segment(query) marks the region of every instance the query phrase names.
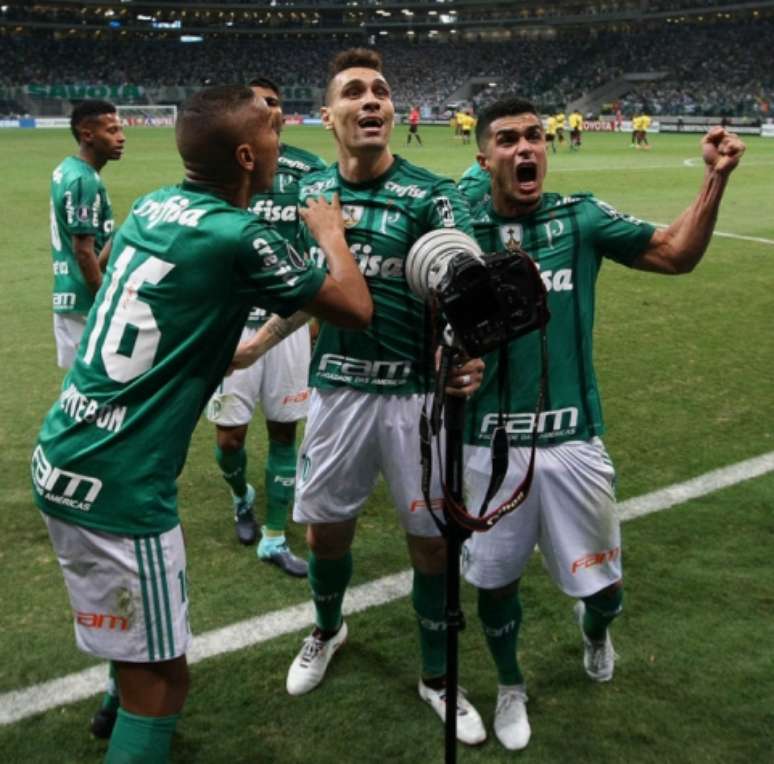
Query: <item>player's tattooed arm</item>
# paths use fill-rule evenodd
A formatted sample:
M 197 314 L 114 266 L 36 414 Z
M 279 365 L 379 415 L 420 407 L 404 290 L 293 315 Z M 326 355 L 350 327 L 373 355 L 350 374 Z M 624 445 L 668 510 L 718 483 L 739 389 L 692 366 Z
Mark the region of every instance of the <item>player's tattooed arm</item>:
M 94 247 L 95 243 L 95 237 L 90 235 L 73 234 L 72 241 L 74 255 L 86 283 L 91 292 L 95 295 L 102 283 L 102 274 Z
M 286 319 L 274 314 L 262 325 L 251 339 L 238 345 L 228 371 L 229 374 L 235 370 L 249 367 L 267 352 L 309 321 L 310 316 L 302 311 L 298 311 Z

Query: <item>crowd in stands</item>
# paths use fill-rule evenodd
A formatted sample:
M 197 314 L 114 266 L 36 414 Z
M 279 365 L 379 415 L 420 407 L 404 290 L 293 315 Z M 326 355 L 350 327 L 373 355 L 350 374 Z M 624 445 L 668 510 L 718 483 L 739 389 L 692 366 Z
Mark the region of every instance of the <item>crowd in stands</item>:
M 397 106 L 401 111 L 416 103 L 426 113 L 442 113 L 470 78 L 481 78 L 474 106 L 505 92 L 516 92 L 534 100 L 546 111 L 565 107 L 571 100 L 629 72 L 660 72 L 660 80 L 632 82 L 628 93 L 621 94 L 625 115 L 642 109 L 654 115 L 671 114 L 768 117 L 768 104 L 774 103 L 774 71 L 771 42 L 774 38 L 774 19 L 745 23 L 661 24 L 656 27 L 624 32 L 599 31 L 595 28 L 567 30 L 553 38 L 531 37 L 505 42 L 411 43 L 378 38 L 374 42 L 384 55 Z M 327 78 L 326 64 L 335 52 L 354 41 L 312 37 L 295 39 L 209 38 L 195 46 L 151 38 L 67 39 L 21 35 L 4 37 L 5 64 L 0 74 L 0 85 L 74 83 L 138 84 L 148 87 L 242 81 L 259 72 L 287 86 L 323 87 Z

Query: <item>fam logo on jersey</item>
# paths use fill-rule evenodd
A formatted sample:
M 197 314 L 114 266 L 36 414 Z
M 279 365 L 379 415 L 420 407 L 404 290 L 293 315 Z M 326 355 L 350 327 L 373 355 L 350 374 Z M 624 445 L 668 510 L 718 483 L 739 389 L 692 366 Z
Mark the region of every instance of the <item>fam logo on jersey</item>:
M 364 210 L 363 206 L 346 204 L 342 206 L 342 215 L 345 228 L 352 228 L 358 224 L 362 218 Z
M 519 224 L 508 224 L 501 225 L 499 229 L 500 239 L 502 243 L 509 252 L 515 252 L 519 250 L 523 239 L 523 227 Z
M 443 227 L 451 228 L 455 226 L 455 219 L 453 207 L 448 197 L 443 196 L 434 198 L 433 202 Z
M 46 457 L 41 446 L 37 446 L 33 454 L 31 465 L 31 470 L 34 487 L 39 494 L 47 501 L 83 511 L 89 511 L 97 498 L 102 488 L 102 481 L 94 477 L 63 470 L 52 465 Z

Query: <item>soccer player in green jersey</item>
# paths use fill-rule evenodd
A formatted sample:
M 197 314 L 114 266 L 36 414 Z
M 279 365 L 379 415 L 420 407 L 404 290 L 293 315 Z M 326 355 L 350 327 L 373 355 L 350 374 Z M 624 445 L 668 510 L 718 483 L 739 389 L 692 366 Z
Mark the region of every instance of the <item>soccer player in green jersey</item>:
M 491 198 L 473 210 L 474 235 L 485 253 L 522 247 L 538 264 L 549 302 L 547 397 L 543 412 L 534 414 L 541 377 L 540 339 L 535 332 L 508 344 L 506 429 L 511 445 L 507 477 L 490 505 L 491 510 L 512 494 L 526 472 L 533 430 L 539 435 L 532 491 L 523 505 L 485 533 L 476 533 L 464 546 L 464 577 L 478 588 L 478 611 L 497 670 L 499 685 L 494 726 L 497 737 L 510 750 L 525 748 L 531 735 L 526 710 L 526 689 L 516 650 L 522 611 L 518 596 L 519 579 L 536 544 L 540 547 L 547 569 L 560 590 L 577 599 L 575 611 L 584 644 L 584 670 L 593 681 L 605 682 L 613 677 L 615 656 L 607 627 L 622 609 L 621 543 L 613 490 L 614 470 L 601 439 L 604 429 L 599 393 L 593 367 L 592 344 L 596 279 L 604 257 L 632 268 L 666 274 L 688 273 L 698 264 L 709 242 L 724 189 L 745 148 L 737 136 L 715 127 L 701 141 L 706 173 L 696 200 L 668 227 L 661 230 L 623 213 L 588 194 L 561 195 L 542 191 L 548 161 L 542 124 L 532 104 L 513 98 L 499 101 L 484 110 L 477 125 L 478 162 L 492 177 Z M 489 442 L 499 417 L 498 352 L 487 358 L 484 382 L 468 404 L 466 430 L 466 478 L 469 506 L 476 512 L 486 494 L 489 481 Z
M 290 575 L 302 577 L 307 576 L 307 562 L 290 552 L 285 535 L 288 512 L 293 503 L 296 462 L 296 422 L 307 415 L 309 394 L 307 381 L 311 346 L 308 326 L 305 325 L 248 367 L 238 369 L 224 379 L 207 407 L 207 416 L 216 426 L 216 458 L 225 480 L 231 488 L 237 538 L 243 544 L 254 544 L 257 534 L 257 525 L 253 510 L 255 490 L 247 481 L 247 458 L 245 443 L 249 423 L 259 401 L 265 417 L 268 436 L 268 452 L 265 470 L 266 513 L 260 541 L 256 550 L 258 558 L 274 564 Z M 295 242 L 298 226 L 297 204 L 299 180 L 311 171 L 324 169 L 326 165 L 322 159 L 304 150 L 281 143 L 277 172 L 270 192 L 255 195 L 250 201 L 250 210 L 261 220 L 269 223 L 288 241 Z M 265 100 L 280 130 L 283 124 L 280 88 L 270 79 L 259 77 L 249 83 L 253 91 Z M 266 311 L 258 307 L 251 312 L 240 342 L 248 343 L 268 317 Z
M 369 292 L 345 241 L 338 200 L 311 199 L 300 213 L 324 250 L 328 273 L 305 262 L 279 234 L 246 209 L 253 194 L 270 189 L 278 156 L 278 134 L 269 108 L 246 86 L 221 86 L 195 93 L 181 108 L 176 127 L 177 144 L 187 175 L 180 185 L 163 188 L 138 199 L 116 236 L 104 278 L 72 368 L 65 378 L 61 394 L 45 418 L 32 459 L 34 498 L 43 515 L 68 588 L 79 649 L 116 665 L 121 703 L 107 753 L 106 762 L 167 762 L 172 735 L 189 688 L 185 653 L 190 642 L 185 552 L 177 509 L 176 484 L 198 416 L 228 367 L 251 308 L 256 305 L 283 316 L 302 310 L 341 327 L 364 329 L 374 309 Z
M 488 173 L 476 162 L 464 172 L 457 185 L 458 189 L 471 208 L 482 202 L 485 199 L 489 197 L 491 184 L 491 179 Z
M 300 182 L 300 199 L 340 194 L 347 241 L 363 272 L 374 300 L 374 320 L 367 331 L 342 331 L 327 321 L 322 323 L 311 363 L 310 384 L 313 388 L 304 442 L 301 447 L 293 520 L 306 523 L 310 548 L 309 579 L 316 610 L 316 626 L 289 669 L 286 687 L 291 696 L 312 691 L 322 680 L 331 657 L 347 638 L 347 626 L 342 617 L 342 601 L 352 573 L 351 547 L 359 515 L 381 472 L 388 483 L 407 539 L 414 576 L 412 596 L 419 626 L 422 660 L 419 693 L 442 717 L 445 713 L 445 544 L 422 498 L 418 428 L 424 394 L 434 376 L 433 347 L 422 302 L 410 292 L 404 274 L 404 261 L 413 243 L 428 230 L 454 226 L 472 233 L 468 212 L 453 183 L 392 154 L 389 145 L 395 111 L 378 54 L 365 48 L 341 52 L 334 60 L 323 113 L 323 124 L 335 137 L 338 161 L 322 172 L 312 173 Z M 462 742 L 479 743 L 486 737 L 480 717 L 464 697 L 460 696 L 457 732 Z M 482 365 L 477 359 L 458 369 L 453 381 L 457 393 L 470 393 L 480 380 Z M 313 232 L 304 227 L 301 235 L 307 255 L 319 263 L 322 252 Z M 432 492 L 433 504 L 440 504 L 440 487 L 436 479 Z
M 51 247 L 54 279 L 53 292 L 54 329 L 58 365 L 64 369 L 71 366 L 85 326 L 86 316 L 102 281 L 102 274 L 98 266 L 98 254 L 112 234 L 114 225 L 112 209 L 108 195 L 99 173 L 108 161 L 121 159 L 126 138 L 114 104 L 101 100 L 84 100 L 73 109 L 70 121 L 71 131 L 79 147 L 78 154 L 66 157 L 52 173 L 50 204 Z

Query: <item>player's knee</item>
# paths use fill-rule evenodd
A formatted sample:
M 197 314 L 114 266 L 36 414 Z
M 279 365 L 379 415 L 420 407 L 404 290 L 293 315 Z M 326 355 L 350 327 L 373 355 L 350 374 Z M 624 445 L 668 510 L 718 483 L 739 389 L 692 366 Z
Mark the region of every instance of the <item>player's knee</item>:
M 266 422 L 267 432 L 269 439 L 282 445 L 294 445 L 296 437 L 296 422 L 282 422 L 267 420 Z
M 614 617 L 620 614 L 623 608 L 623 582 L 620 580 L 590 596 L 582 598 L 586 606 L 591 609 L 606 617 Z
M 492 589 L 488 589 L 478 588 L 478 606 L 479 612 L 488 606 L 495 606 L 499 603 L 509 599 L 518 593 L 519 589 L 520 579 L 516 580 L 504 586 Z
M 414 568 L 425 575 L 442 575 L 446 570 L 446 540 L 442 537 L 423 537 L 407 535 L 407 542 L 411 561 Z
M 343 523 L 330 523 L 307 525 L 306 539 L 310 550 L 318 559 L 341 559 L 351 548 L 355 526 L 354 522 L 347 522 Z
M 244 448 L 247 430 L 247 426 L 240 426 L 238 427 L 217 427 L 216 433 L 217 445 L 223 451 L 238 451 Z

